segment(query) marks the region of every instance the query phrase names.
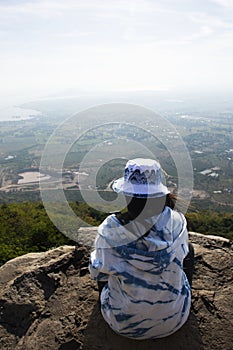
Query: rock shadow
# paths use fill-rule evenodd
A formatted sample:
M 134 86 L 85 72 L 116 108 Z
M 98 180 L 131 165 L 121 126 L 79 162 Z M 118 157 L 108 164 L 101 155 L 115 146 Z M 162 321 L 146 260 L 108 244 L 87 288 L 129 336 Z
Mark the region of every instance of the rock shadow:
M 167 350 L 204 350 L 202 339 L 199 331 L 198 324 L 195 314 L 191 311 L 188 319 L 184 326 L 178 331 L 170 336 L 169 337 L 151 340 L 135 340 L 120 336 L 113 331 L 104 320 L 101 314 L 99 303 L 96 303 L 93 309 L 86 328 L 84 332 L 84 338 L 82 350 L 95 350 L 99 349 L 108 350 L 117 350 L 121 349 L 128 350 L 132 349 L 137 350 L 146 350 L 150 349 Z
M 15 336 L 21 337 L 25 335 L 32 322 L 33 322 L 32 313 L 36 311 L 36 309 L 33 304 L 15 304 L 3 303 L 5 304 L 0 307 L 1 310 L 0 323 L 9 333 L 16 335 Z
M 58 350 L 79 350 L 80 348 L 80 344 L 81 346 L 80 342 L 79 342 L 74 339 L 71 340 L 61 345 Z

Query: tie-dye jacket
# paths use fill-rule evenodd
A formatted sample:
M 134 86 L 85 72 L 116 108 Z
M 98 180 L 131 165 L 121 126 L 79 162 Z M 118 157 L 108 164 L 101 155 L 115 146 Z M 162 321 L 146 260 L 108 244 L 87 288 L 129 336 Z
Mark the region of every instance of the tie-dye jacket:
M 101 294 L 101 309 L 103 317 L 114 331 L 126 337 L 139 339 L 158 338 L 167 336 L 178 330 L 186 321 L 190 312 L 191 295 L 189 283 L 183 270 L 183 260 L 188 252 L 188 235 L 185 218 L 182 214 L 165 207 L 164 211 L 159 215 L 146 220 L 152 227 L 147 235 L 142 236 L 143 228 L 139 222 L 134 222 L 134 232 L 127 230 L 127 225 L 123 226 L 118 220 L 115 214 L 110 215 L 99 227 L 95 245 L 95 250 L 91 253 L 89 269 L 91 274 L 94 279 L 107 282 Z

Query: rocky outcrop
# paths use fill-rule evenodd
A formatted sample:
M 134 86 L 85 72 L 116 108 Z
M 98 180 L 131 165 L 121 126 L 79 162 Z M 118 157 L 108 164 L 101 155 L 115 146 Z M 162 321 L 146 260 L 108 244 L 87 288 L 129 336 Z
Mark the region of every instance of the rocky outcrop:
M 190 233 L 190 239 L 195 246 L 196 265 L 193 283 L 192 308 L 188 321 L 178 332 L 166 338 L 155 340 L 138 341 L 124 338 L 114 333 L 103 320 L 98 306 L 98 293 L 95 282 L 90 279 L 88 268 L 89 248 L 84 246 L 65 246 L 42 253 L 32 253 L 19 257 L 8 262 L 0 268 L 0 349 L 9 350 L 76 350 L 80 349 L 91 350 L 103 349 L 107 350 L 130 349 L 143 350 L 153 349 L 168 350 L 185 349 L 189 350 L 214 349 L 229 350 L 233 348 L 233 327 L 232 323 L 233 303 L 232 295 L 233 285 L 233 257 L 231 244 L 227 239 L 216 238 Z M 95 228 L 82 231 L 91 234 L 95 233 Z

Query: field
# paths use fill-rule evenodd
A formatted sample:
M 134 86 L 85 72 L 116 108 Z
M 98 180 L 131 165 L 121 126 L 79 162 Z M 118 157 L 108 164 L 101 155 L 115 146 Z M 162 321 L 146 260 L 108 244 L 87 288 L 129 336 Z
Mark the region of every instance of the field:
M 168 186 L 175 192 L 179 182 L 176 162 L 171 153 L 180 151 L 182 160 L 182 141 L 185 146 L 190 157 L 193 171 L 194 185 L 190 210 L 202 210 L 206 207 L 211 210 L 231 212 L 233 203 L 233 187 L 232 183 L 233 169 L 233 128 L 231 115 L 219 116 L 204 115 L 204 116 L 176 114 L 171 114 L 164 119 L 153 118 L 148 111 L 142 119 L 138 110 L 131 107 L 124 113 L 121 109 L 117 107 L 115 116 L 112 111 L 99 109 L 82 113 L 77 117 L 65 123 L 65 119 L 52 117 L 50 112 L 50 117 L 40 116 L 33 119 L 23 121 L 1 122 L 0 141 L 1 145 L 0 158 L 0 202 L 34 200 L 39 199 L 39 182 L 31 183 L 19 182 L 21 172 L 39 171 L 42 156 L 45 148 L 47 153 L 46 164 L 43 172 L 51 176 L 51 180 L 48 185 L 48 190 L 65 189 L 71 198 L 81 197 L 77 194 L 80 190 L 109 191 L 109 185 L 114 178 L 121 176 L 126 159 L 137 157 L 153 157 L 159 160 L 168 175 L 166 179 Z M 59 186 L 57 185 L 62 172 L 63 177 Z M 78 173 L 87 174 L 80 177 Z M 49 145 L 44 148 L 49 139 Z

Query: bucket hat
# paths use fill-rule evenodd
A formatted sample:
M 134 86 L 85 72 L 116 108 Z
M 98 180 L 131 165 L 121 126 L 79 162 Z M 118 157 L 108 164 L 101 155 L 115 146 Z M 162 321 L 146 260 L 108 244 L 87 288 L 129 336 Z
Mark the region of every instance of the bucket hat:
M 170 192 L 166 186 L 162 183 L 163 177 L 163 171 L 160 164 L 156 161 L 152 159 L 137 158 L 128 161 L 125 167 L 124 176 L 114 181 L 112 185 L 113 190 L 118 193 L 121 193 L 128 196 L 140 198 L 152 198 L 161 197 L 166 195 Z

